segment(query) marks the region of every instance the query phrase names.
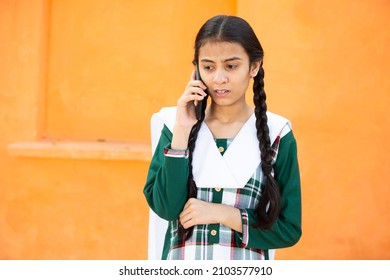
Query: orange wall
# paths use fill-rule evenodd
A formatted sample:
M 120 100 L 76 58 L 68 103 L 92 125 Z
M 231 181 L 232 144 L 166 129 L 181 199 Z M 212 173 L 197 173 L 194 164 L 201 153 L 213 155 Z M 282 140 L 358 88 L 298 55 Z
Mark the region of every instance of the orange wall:
M 390 55 L 388 48 L 390 41 L 390 2 L 385 0 L 365 1 L 305 1 L 301 0 L 257 1 L 253 0 L 239 6 L 238 13 L 253 22 L 265 49 L 266 91 L 268 95 L 269 109 L 284 115 L 292 120 L 297 140 L 302 180 L 303 198 L 303 237 L 297 246 L 277 252 L 279 258 L 320 259 L 390 259 L 390 174 L 390 149 L 387 144 L 390 140 L 390 116 L 389 112 L 390 98 Z
M 265 50 L 266 87 L 269 109 L 291 119 L 298 143 L 303 195 L 303 236 L 297 246 L 277 251 L 277 259 L 390 259 L 389 196 L 389 135 L 390 117 L 385 111 L 390 104 L 390 85 L 387 78 L 390 72 L 390 56 L 386 49 L 390 42 L 389 25 L 390 3 L 384 0 L 346 1 L 317 1 L 287 0 L 187 1 L 114 1 L 14 0 L 0 0 L 0 159 L 0 259 L 145 259 L 147 254 L 147 228 L 148 208 L 143 197 L 142 190 L 149 162 L 149 121 L 152 113 L 161 107 L 174 105 L 190 75 L 194 35 L 207 18 L 219 13 L 236 14 L 247 19 L 255 29 Z

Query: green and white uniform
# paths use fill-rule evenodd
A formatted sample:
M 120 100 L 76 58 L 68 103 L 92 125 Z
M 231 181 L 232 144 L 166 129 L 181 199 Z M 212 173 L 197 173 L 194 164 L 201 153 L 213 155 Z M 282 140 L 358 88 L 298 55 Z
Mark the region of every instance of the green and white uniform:
M 153 115 L 151 123 L 152 129 L 152 144 L 154 152 L 144 189 L 144 194 L 151 209 L 149 227 L 149 258 L 176 259 L 273 259 L 274 249 L 292 246 L 298 241 L 301 235 L 301 191 L 296 142 L 288 120 L 271 112 L 267 113 L 271 142 L 274 150 L 273 173 L 279 185 L 282 198 L 282 208 L 278 219 L 270 230 L 262 230 L 251 226 L 256 220 L 255 210 L 261 193 L 261 184 L 263 176 L 260 166 L 260 153 L 258 140 L 256 136 L 255 117 L 253 113 L 234 139 L 214 139 L 207 125 L 203 123 L 198 135 L 192 161 L 194 179 L 198 187 L 197 198 L 209 202 L 226 204 L 240 209 L 242 220 L 242 234 L 220 224 L 195 225 L 192 237 L 185 242 L 177 236 L 178 224 L 178 217 L 186 202 L 189 165 L 187 152 L 170 150 L 172 134 L 176 111 L 176 107 L 168 107 Z

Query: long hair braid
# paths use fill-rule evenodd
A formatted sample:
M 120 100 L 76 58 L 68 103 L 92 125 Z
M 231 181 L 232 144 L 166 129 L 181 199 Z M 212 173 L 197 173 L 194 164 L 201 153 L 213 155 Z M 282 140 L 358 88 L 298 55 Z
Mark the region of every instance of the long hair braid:
M 192 169 L 192 164 L 193 152 L 195 148 L 195 145 L 198 134 L 205 117 L 205 111 L 207 104 L 208 95 L 202 100 L 202 111 L 201 118 L 192 128 L 189 136 L 188 145 L 188 149 L 189 155 L 188 153 L 189 163 L 189 174 L 187 184 L 187 199 L 197 197 L 197 187 L 195 182 L 193 178 Z M 178 226 L 179 235 L 183 240 L 187 240 L 191 237 L 194 226 L 187 229 L 184 228 L 179 221 L 179 228 Z
M 258 74 L 254 77 L 253 89 L 254 95 L 253 99 L 255 106 L 257 137 L 259 141 L 259 146 L 261 154 L 261 165 L 263 176 L 261 194 L 257 208 L 255 210 L 257 217 L 256 223 L 253 226 L 263 229 L 269 229 L 274 223 L 280 213 L 281 203 L 281 198 L 278 185 L 272 174 L 272 161 L 273 159 L 269 131 L 267 114 L 266 95 L 264 89 L 264 70 L 261 63 Z

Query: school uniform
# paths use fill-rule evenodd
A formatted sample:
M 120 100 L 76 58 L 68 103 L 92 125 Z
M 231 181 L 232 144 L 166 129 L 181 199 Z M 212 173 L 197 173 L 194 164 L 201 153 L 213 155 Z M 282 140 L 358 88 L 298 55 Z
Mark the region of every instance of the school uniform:
M 168 107 L 153 115 L 151 122 L 153 155 L 144 189 L 146 199 L 150 207 L 149 236 L 149 259 L 212 259 L 216 260 L 231 259 L 274 259 L 274 249 L 292 246 L 298 241 L 301 235 L 301 194 L 296 142 L 288 120 L 275 114 L 267 112 L 269 130 L 273 151 L 273 173 L 279 185 L 282 198 L 282 207 L 280 216 L 270 230 L 262 230 L 251 226 L 256 220 L 255 210 L 259 200 L 263 178 L 260 162 L 259 142 L 256 136 L 255 118 L 254 113 L 244 125 L 234 139 L 214 139 L 211 132 L 205 123 L 202 123 L 195 146 L 192 162 L 192 173 L 198 189 L 197 198 L 207 202 L 220 203 L 236 207 L 240 210 L 242 221 L 242 233 L 233 230 L 221 224 L 196 225 L 190 239 L 184 242 L 178 235 L 178 218 L 187 200 L 187 182 L 189 171 L 188 151 L 177 151 L 170 148 L 176 112 L 176 107 Z

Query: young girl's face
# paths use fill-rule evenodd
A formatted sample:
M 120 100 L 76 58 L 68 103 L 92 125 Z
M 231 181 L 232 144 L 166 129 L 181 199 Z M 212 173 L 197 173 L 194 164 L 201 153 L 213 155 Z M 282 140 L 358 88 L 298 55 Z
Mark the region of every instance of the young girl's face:
M 211 41 L 202 46 L 199 51 L 199 64 L 200 74 L 203 81 L 206 85 L 212 101 L 215 105 L 228 106 L 245 103 L 245 93 L 249 85 L 250 78 L 256 75 L 258 71 L 260 63 L 254 63 L 250 66 L 249 58 L 243 47 L 239 43 L 221 42 L 215 42 Z

